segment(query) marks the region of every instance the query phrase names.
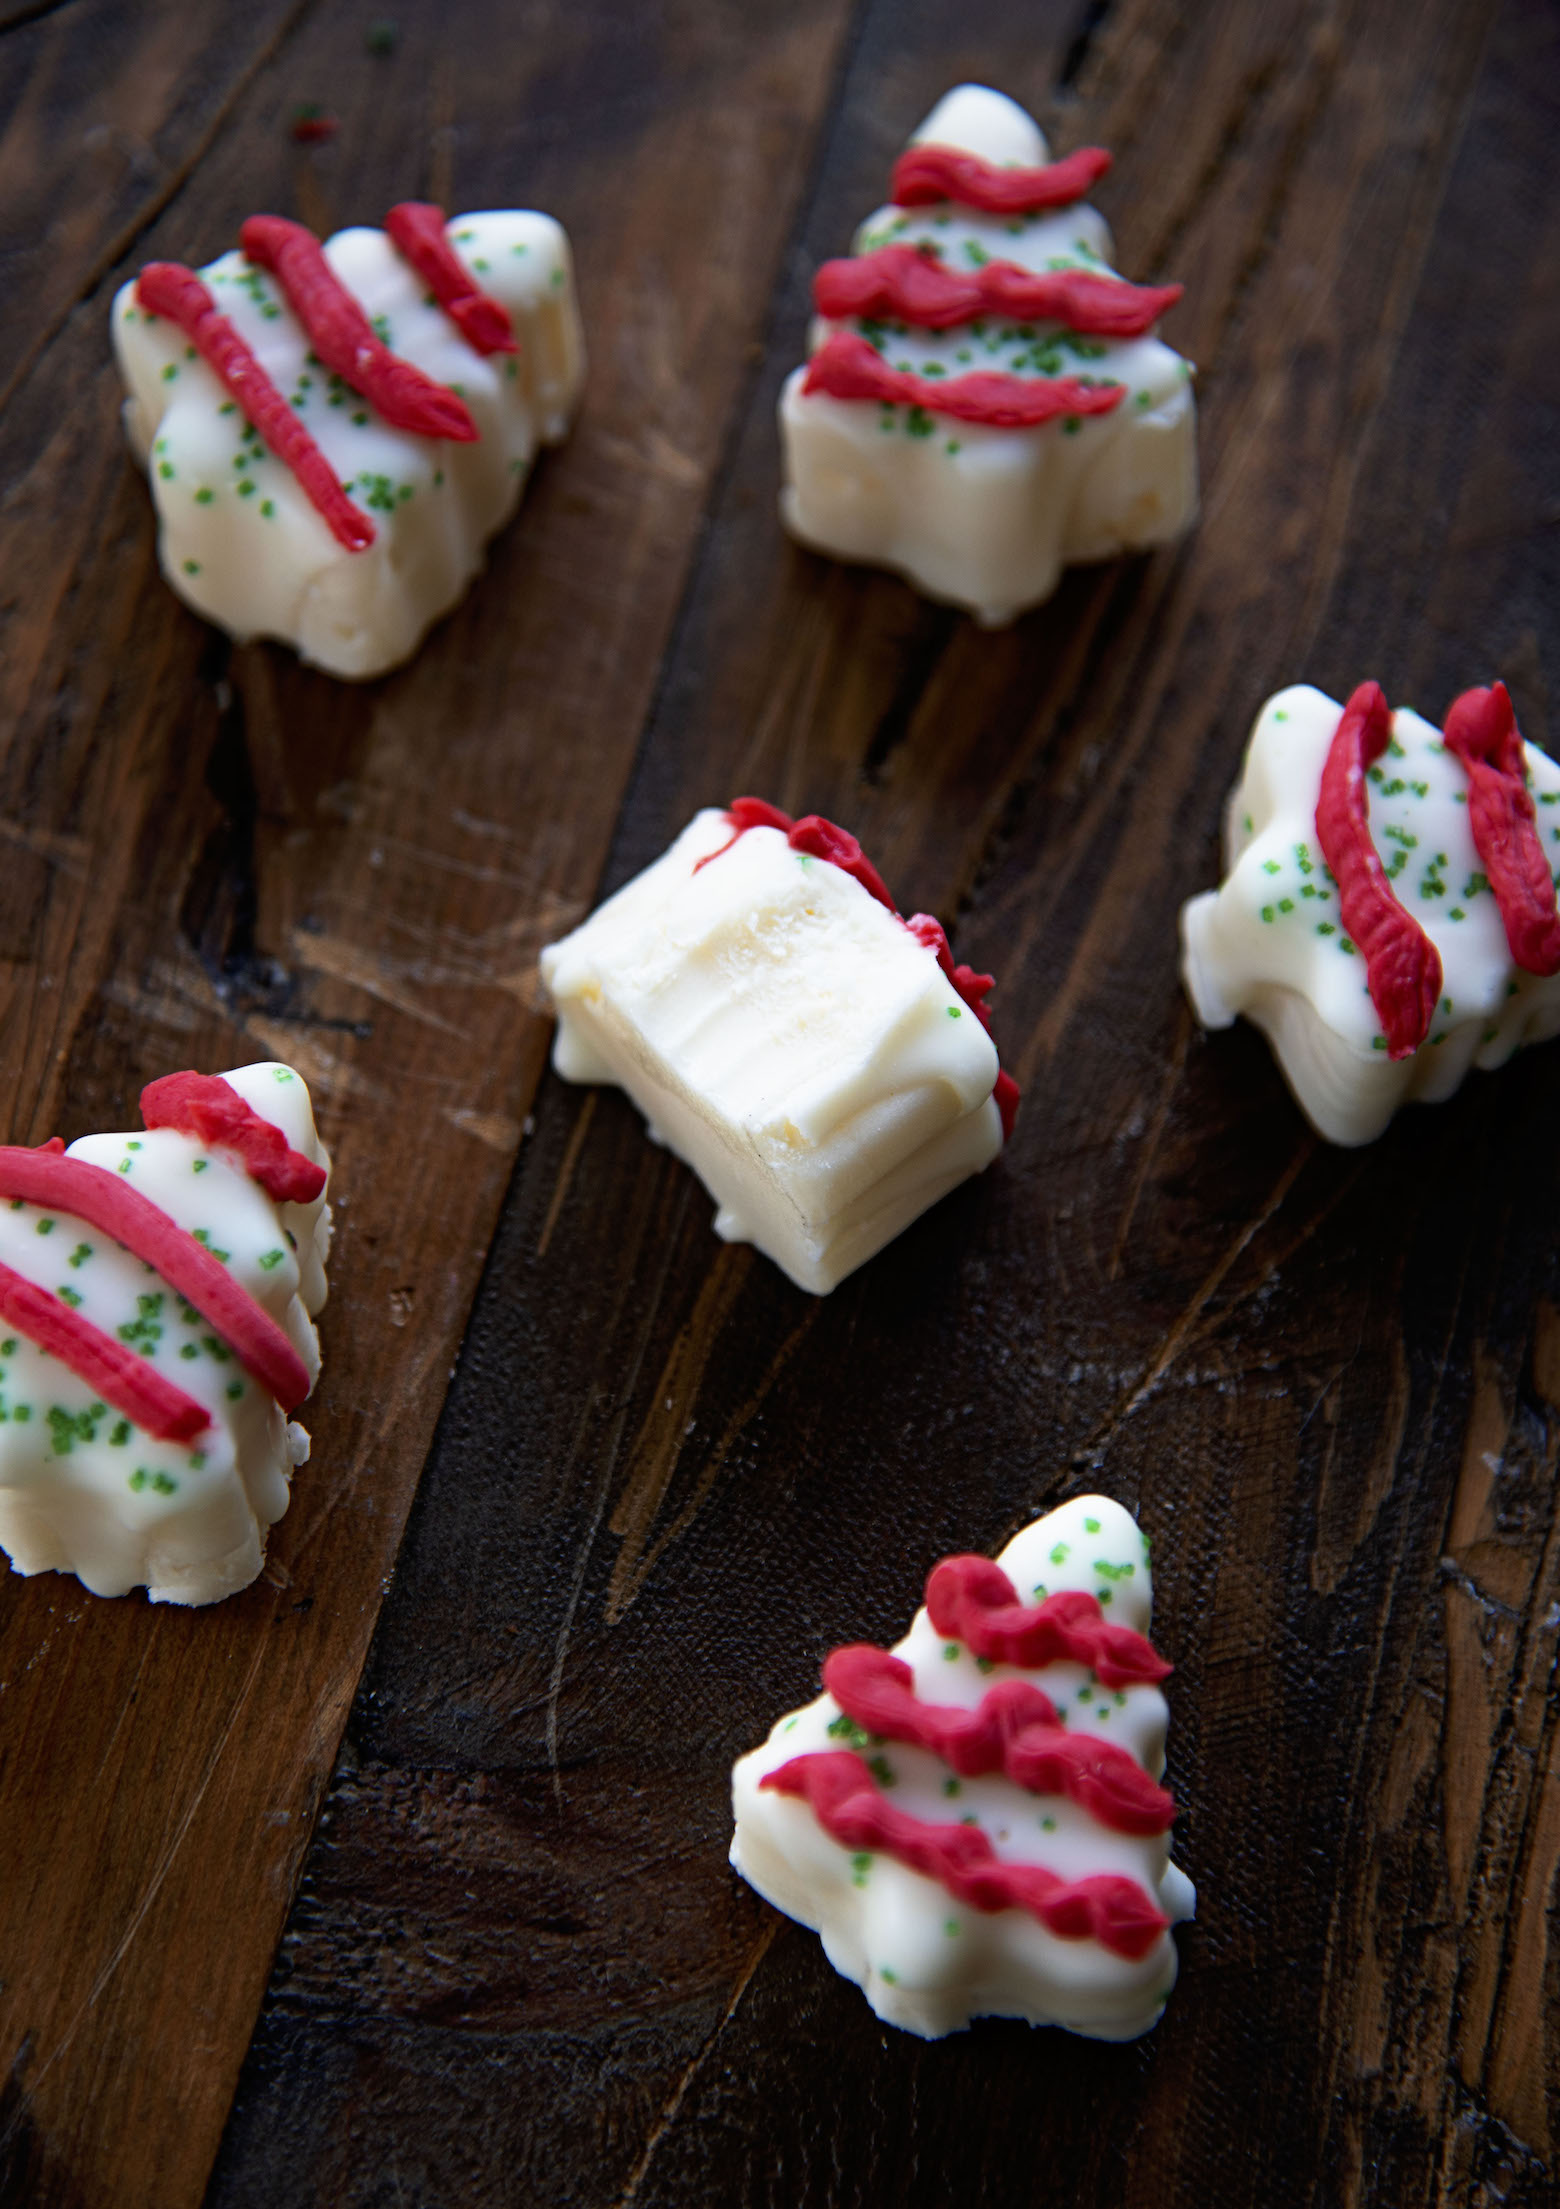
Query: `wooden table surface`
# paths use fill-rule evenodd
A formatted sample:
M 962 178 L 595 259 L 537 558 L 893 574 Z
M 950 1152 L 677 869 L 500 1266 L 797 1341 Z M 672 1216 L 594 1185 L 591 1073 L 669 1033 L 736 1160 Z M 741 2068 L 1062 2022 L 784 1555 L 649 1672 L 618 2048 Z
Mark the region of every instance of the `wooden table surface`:
M 254 1588 L 201 1613 L 97 1600 L 55 1575 L 0 1583 L 0 2200 L 58 2209 L 536 2204 L 1534 2205 L 1553 2201 L 1560 2120 L 1556 1643 L 1560 1633 L 1559 1046 L 1538 1052 L 1350 1154 L 1309 1135 L 1254 1034 L 1198 1035 L 1176 982 L 1176 907 L 1216 877 L 1218 812 L 1257 704 L 1291 679 L 1342 692 L 1368 674 L 1429 715 L 1498 672 L 1540 744 L 1560 694 L 1560 10 L 1533 0 L 802 0 L 768 11 L 721 0 L 393 0 L 393 37 L 364 0 L 0 3 L 0 975 L 8 1139 L 127 1126 L 146 1078 L 275 1053 L 304 1070 L 337 1162 L 340 1224 L 311 1459 Z M 930 2046 L 894 2032 L 726 1867 L 728 1764 L 813 1687 L 831 1644 L 900 1634 L 939 1553 L 997 1546 L 1030 1514 L 1088 1486 L 1120 1497 L 1154 1538 L 1181 1855 L 1201 1893 L 1166 2019 L 1125 2048 L 996 2023 Z M 592 357 L 588 403 L 465 603 L 402 673 L 353 688 L 210 632 L 159 581 L 147 491 L 122 447 L 105 321 L 113 287 L 148 257 L 211 258 L 259 206 L 331 228 L 410 196 L 551 210 L 572 234 Z M 1203 522 L 1177 551 L 1071 574 L 1051 604 L 997 636 L 879 576 L 802 555 L 777 529 L 776 389 L 802 349 L 809 275 L 878 200 L 898 145 L 943 88 L 974 76 L 1023 98 L 1060 143 L 1115 147 L 1101 203 L 1127 274 L 1187 284 L 1166 335 L 1200 363 Z M 998 972 L 997 1033 L 1027 1101 L 1005 1158 L 823 1302 L 710 1232 L 711 1203 L 623 1102 L 549 1077 L 535 952 L 663 847 L 694 808 L 748 788 L 855 828 L 902 899 L 953 925 L 960 956 Z M 289 124 L 313 100 L 340 121 L 329 143 L 299 147 Z

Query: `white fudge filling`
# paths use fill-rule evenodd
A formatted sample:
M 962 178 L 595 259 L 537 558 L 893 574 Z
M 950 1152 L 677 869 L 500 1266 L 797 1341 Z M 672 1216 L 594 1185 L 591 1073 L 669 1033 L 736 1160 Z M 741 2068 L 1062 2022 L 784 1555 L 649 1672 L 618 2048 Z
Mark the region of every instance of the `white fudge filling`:
M 543 952 L 540 971 L 559 1014 L 553 1065 L 568 1080 L 617 1082 L 648 1117 L 652 1133 L 693 1167 L 717 1201 L 717 1233 L 757 1245 L 802 1288 L 825 1294 L 953 1186 L 986 1166 L 1003 1145 L 1000 1117 L 992 1093 L 999 1068 L 995 1046 L 923 945 L 856 881 L 827 861 L 795 852 L 777 828 L 753 828 L 705 867 L 697 864 L 733 836 L 727 814 L 703 810 L 666 853 L 567 938 Z
M 352 553 L 339 544 L 285 463 L 272 454 L 177 325 L 138 306 L 134 281 L 121 288 L 112 311 L 113 342 L 126 389 L 125 420 L 131 447 L 148 472 L 159 515 L 159 559 L 168 581 L 193 608 L 240 639 L 273 635 L 331 674 L 358 679 L 382 673 L 410 655 L 431 623 L 454 606 L 481 565 L 486 542 L 516 510 L 538 445 L 563 439 L 578 401 L 585 365 L 567 238 L 555 220 L 535 212 L 497 211 L 456 217 L 447 227 L 448 240 L 480 286 L 509 311 L 520 351 L 484 356 L 472 348 L 383 231 L 347 229 L 325 241 L 326 258 L 390 349 L 463 397 L 481 435 L 474 444 L 434 440 L 393 429 L 364 398 L 319 364 L 277 281 L 234 250 L 198 273 L 376 531 L 372 547 Z
M 1243 1014 L 1265 1032 L 1297 1101 L 1322 1137 L 1347 1146 L 1374 1140 L 1404 1101 L 1439 1102 L 1453 1093 L 1471 1066 L 1498 1067 L 1520 1046 L 1560 1033 L 1560 977 L 1538 978 L 1516 966 L 1469 827 L 1467 775 L 1432 724 L 1406 708 L 1392 714 L 1392 745 L 1367 778 L 1369 831 L 1399 900 L 1433 943 L 1443 966 L 1442 994 L 1428 1038 L 1411 1057 L 1392 1062 L 1367 986 L 1364 959 L 1341 927 L 1336 886 L 1317 845 L 1315 815 L 1323 768 L 1344 708 L 1317 689 L 1300 684 L 1270 697 L 1257 717 L 1225 820 L 1226 876 L 1221 887 L 1188 901 L 1181 913 L 1182 977 L 1202 1025 L 1223 1028 Z M 1560 872 L 1560 767 L 1533 746 L 1523 747 L 1540 839 L 1552 872 Z
M 894 321 L 814 321 L 811 350 L 842 329 L 866 337 L 892 367 L 939 378 L 992 370 L 1027 378 L 1087 375 L 1124 384 L 1125 396 L 1113 412 L 1018 430 L 996 430 L 923 410 L 802 392 L 805 369 L 792 373 L 779 403 L 786 473 L 781 515 L 792 534 L 820 551 L 897 569 L 929 595 L 971 610 L 982 623 L 998 626 L 1053 593 L 1063 566 L 1170 542 L 1191 527 L 1198 506 L 1191 364 L 1152 336 L 1126 340 L 1079 336 L 1056 324 L 987 317 L 979 324 L 936 333 Z M 961 272 L 998 259 L 1035 272 L 1074 268 L 1109 277 L 1110 233 L 1099 213 L 1082 203 L 1056 212 L 1007 218 L 949 205 L 878 209 L 855 236 L 857 255 L 891 244 L 932 245 L 948 268 Z M 996 91 L 968 84 L 946 95 L 911 141 L 950 145 L 1003 165 L 1038 166 L 1048 159 L 1045 137 L 1024 110 Z
M 1177 1952 L 1167 1931 L 1138 1959 L 1125 1958 L 1092 1939 L 1060 1939 L 1023 1909 L 984 1914 L 956 1900 L 940 1883 L 879 1852 L 851 1851 L 825 1832 L 806 1800 L 760 1788 L 763 1777 L 798 1756 L 847 1746 L 850 1724 L 828 1692 L 778 1723 L 766 1743 L 734 1766 L 732 1864 L 769 1902 L 820 1934 L 831 1965 L 862 1988 L 878 2017 L 927 2038 L 962 2029 L 978 2015 L 1013 2016 L 1107 2040 L 1131 2039 L 1154 2025 L 1176 1980 Z M 1069 1880 L 1116 1872 L 1138 1883 L 1172 1924 L 1194 1915 L 1195 1890 L 1169 1856 L 1169 1835 L 1137 1836 L 1113 1831 L 1067 1797 L 1031 1794 L 1001 1773 L 961 1779 L 926 1749 L 886 1741 L 873 1749 L 872 1768 L 896 1808 L 927 1821 L 973 1820 L 1005 1862 L 1039 1864 Z M 1111 1692 L 1078 1662 L 1032 1668 L 982 1662 L 937 1632 L 923 1607 L 893 1654 L 911 1666 L 918 1700 L 973 1709 L 998 1680 L 1028 1679 L 1050 1697 L 1071 1733 L 1093 1733 L 1127 1751 L 1156 1783 L 1163 1777 L 1167 1706 L 1160 1688 L 1140 1682 Z M 1110 1621 L 1148 1633 L 1152 1596 L 1148 1545 L 1129 1513 L 1108 1498 L 1073 1499 L 1024 1528 L 997 1559 L 1025 1604 L 1072 1589 L 1098 1596 Z
M 0 1327 L 0 1544 L 19 1573 L 71 1571 L 96 1595 L 119 1595 L 143 1583 L 152 1601 L 209 1604 L 247 1585 L 261 1569 L 266 1529 L 287 1510 L 291 1472 L 308 1457 L 309 1439 L 180 1294 L 103 1232 L 56 1208 L 0 1200 L 0 1261 L 52 1293 L 62 1294 L 87 1321 L 127 1344 L 209 1413 L 212 1425 L 190 1446 L 158 1440 L 104 1401 L 63 1363 L 8 1327 Z M 310 1204 L 277 1203 L 250 1176 L 236 1154 L 173 1129 L 83 1136 L 66 1154 L 125 1175 L 129 1184 L 217 1255 L 235 1280 L 284 1331 L 314 1382 L 321 1362 L 313 1317 L 324 1304 L 332 1217 L 324 1193 Z M 328 1170 L 329 1158 L 316 1135 L 307 1085 L 285 1065 L 262 1061 L 223 1078 L 304 1157 Z

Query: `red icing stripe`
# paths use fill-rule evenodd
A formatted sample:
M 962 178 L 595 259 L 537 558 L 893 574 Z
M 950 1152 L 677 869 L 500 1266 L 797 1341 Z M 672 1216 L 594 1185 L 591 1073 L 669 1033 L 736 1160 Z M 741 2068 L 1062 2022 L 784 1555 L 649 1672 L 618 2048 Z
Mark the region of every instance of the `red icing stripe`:
M 986 315 L 1002 315 L 1018 321 L 1055 321 L 1078 333 L 1121 338 L 1141 336 L 1182 297 L 1183 286 L 1142 287 L 1082 269 L 1034 273 L 1010 262 L 992 261 L 966 273 L 950 269 L 922 248 L 900 242 L 857 257 L 825 262 L 814 279 L 814 302 L 819 313 L 831 319 L 889 317 L 926 329 L 947 330 Z
M 1098 416 L 1114 410 L 1124 397 L 1123 385 L 1091 382 L 1072 376 L 1063 378 L 1029 377 L 982 371 L 942 380 L 891 368 L 862 336 L 836 331 L 810 359 L 801 389 L 805 394 L 820 393 L 845 400 L 877 400 L 885 404 L 911 404 L 965 422 L 999 428 L 1036 428 L 1060 417 Z
M 1170 1923 L 1139 1884 L 1119 1874 L 1101 1874 L 1070 1882 L 1042 1866 L 1002 1861 L 977 1825 L 932 1823 L 901 1811 L 883 1800 L 864 1761 L 851 1752 L 820 1752 L 796 1757 L 763 1777 L 760 1787 L 807 1801 L 823 1829 L 846 1849 L 878 1851 L 938 1882 L 957 1899 L 985 1915 L 1016 1907 L 1027 1911 L 1059 1939 L 1093 1939 L 1112 1952 L 1133 1960 L 1144 1957 Z
M 934 917 L 920 913 L 904 921 L 876 869 L 867 860 L 856 838 L 819 815 L 795 820 L 764 800 L 740 796 L 726 809 L 734 831 L 726 842 L 694 863 L 694 874 L 728 851 L 749 829 L 768 826 L 780 830 L 796 850 L 826 860 L 851 876 L 937 957 L 939 966 L 956 993 L 989 1033 L 991 1023 L 985 997 L 994 986 L 994 976 L 980 975 L 966 965 L 954 966 L 945 933 Z M 1021 1096 L 1017 1083 L 1000 1068 L 992 1094 L 1001 1118 L 1004 1142 L 1011 1137 Z
M 145 1359 L 80 1315 L 54 1295 L 4 1264 L 0 1264 L 0 1319 L 30 1339 L 41 1350 L 57 1358 L 107 1402 L 156 1439 L 188 1446 L 213 1423 L 206 1409 L 159 1373 Z
M 1125 1750 L 1088 1733 L 1069 1732 L 1058 1719 L 1050 1697 L 1031 1683 L 1009 1679 L 989 1689 L 975 1709 L 926 1703 L 917 1697 L 912 1666 L 887 1651 L 863 1643 L 834 1651 L 823 1665 L 823 1682 L 848 1718 L 872 1734 L 929 1750 L 963 1777 L 999 1772 L 1030 1793 L 1065 1795 L 1113 1830 L 1148 1836 L 1168 1830 L 1176 1814 L 1173 1800 Z
M 83 1160 L 65 1157 L 56 1142 L 37 1150 L 0 1146 L 0 1198 L 16 1198 L 59 1210 L 98 1228 L 150 1266 L 212 1324 L 247 1370 L 289 1413 L 309 1393 L 309 1373 L 283 1331 L 202 1245 L 117 1174 Z
M 1084 1591 L 1063 1591 L 1032 1608 L 1021 1605 L 1010 1578 L 994 1560 L 979 1555 L 960 1555 L 938 1563 L 926 1584 L 926 1604 L 934 1628 L 946 1637 L 964 1642 L 977 1657 L 1034 1668 L 1060 1661 L 1074 1661 L 1092 1668 L 1103 1685 L 1113 1690 L 1135 1682 L 1158 1683 L 1174 1670 L 1140 1633 L 1104 1620 L 1097 1598 Z
M 209 289 L 193 271 L 179 264 L 163 262 L 149 264 L 137 278 L 136 297 L 145 312 L 166 317 L 178 326 L 219 377 L 228 393 L 274 454 L 287 466 L 338 542 L 351 552 L 365 551 L 375 540 L 374 523 L 350 500 L 322 452 L 227 317 L 218 310 Z
M 387 423 L 416 435 L 465 442 L 475 441 L 480 433 L 461 398 L 388 349 L 376 335 L 358 303 L 334 273 L 317 237 L 302 225 L 273 215 L 250 216 L 241 226 L 240 242 L 247 259 L 273 272 L 321 361 L 371 402 Z
M 1452 704 L 1442 734 L 1446 750 L 1459 760 L 1469 776 L 1468 811 L 1473 840 L 1499 907 L 1512 959 L 1523 970 L 1546 978 L 1560 971 L 1560 925 L 1554 884 L 1538 834 L 1534 804 L 1526 784 L 1524 748 L 1506 687 L 1499 683 L 1467 691 Z
M 519 351 L 509 315 L 502 304 L 481 289 L 448 240 L 444 211 L 433 203 L 405 202 L 392 207 L 385 220 L 386 232 L 473 349 L 484 356 Z
M 972 153 L 946 145 L 913 144 L 900 155 L 893 172 L 890 197 L 897 206 L 913 206 L 949 201 L 983 212 L 1005 215 L 1042 212 L 1062 208 L 1080 201 L 1112 165 L 1112 156 L 1102 148 L 1083 148 L 1057 162 L 1037 167 L 1002 167 Z
M 281 1130 L 257 1113 L 224 1078 L 186 1071 L 162 1077 L 143 1088 L 139 1105 L 147 1128 L 172 1128 L 238 1153 L 251 1177 L 277 1202 L 311 1203 L 324 1191 L 327 1171 L 289 1146 Z
M 1391 737 L 1391 716 L 1381 685 L 1367 681 L 1356 688 L 1344 709 L 1325 761 L 1315 815 L 1318 842 L 1338 887 L 1341 924 L 1365 957 L 1367 985 L 1393 1061 L 1411 1056 L 1428 1035 L 1442 985 L 1441 959 L 1428 935 L 1398 901 L 1370 835 L 1366 771 L 1386 750 Z

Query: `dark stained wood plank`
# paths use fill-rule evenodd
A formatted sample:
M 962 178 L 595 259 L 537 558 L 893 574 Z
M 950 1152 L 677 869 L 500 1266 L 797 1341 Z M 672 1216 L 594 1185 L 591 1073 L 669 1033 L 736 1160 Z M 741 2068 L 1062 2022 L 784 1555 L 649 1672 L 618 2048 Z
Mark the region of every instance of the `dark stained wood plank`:
M 127 10 L 108 0 L 55 0 L 55 4 L 0 8 L 0 265 L 13 309 L 0 332 L 0 407 L 72 312 L 85 301 L 181 189 L 303 13 L 306 0 L 274 0 L 237 10 L 191 8 L 171 0 Z
M 1505 672 L 1540 737 L 1559 667 L 1553 533 L 1555 15 L 1525 6 L 1176 7 L 1130 0 L 1042 41 L 1001 8 L 887 7 L 870 14 L 608 869 L 615 883 L 657 853 L 695 805 L 749 787 L 856 826 L 902 898 L 957 922 L 960 954 L 999 971 L 998 1030 L 1030 1090 L 1012 1153 L 821 1306 L 710 1234 L 708 1201 L 617 1098 L 545 1085 L 211 2190 L 222 2209 L 284 2203 L 299 2168 L 334 2202 L 962 2203 L 1539 2204 L 1553 2197 L 1559 1971 L 1550 1930 L 1560 1839 L 1551 1680 L 1560 1614 L 1555 1508 L 1560 1416 L 1555 1054 L 1541 1053 L 1351 1155 L 1310 1139 L 1252 1033 L 1197 1039 L 1174 978 L 1176 906 L 1216 873 L 1216 819 L 1256 704 L 1298 675 L 1341 690 L 1368 671 L 1430 713 L 1468 682 Z M 761 1906 L 725 1869 L 728 1762 L 811 1688 L 831 1643 L 901 1632 L 928 1562 L 948 1547 L 996 1546 L 1028 1512 L 1098 1484 L 1139 1510 L 1155 1541 L 1183 1853 L 1203 1896 L 1167 2020 L 1126 2050 L 995 2024 L 931 2049 L 883 2030 L 806 1935 Z M 901 136 L 947 82 L 972 73 L 1036 102 L 1071 54 L 1078 102 L 1062 132 L 1117 147 L 1106 203 L 1130 274 L 1189 282 L 1168 334 L 1201 361 L 1206 518 L 1184 552 L 1071 577 L 1051 608 L 991 639 L 890 582 L 808 559 L 775 533 L 773 396 L 803 337 L 806 276 L 872 202 Z
M 407 671 L 362 689 L 331 684 L 270 647 L 232 651 L 179 608 L 155 574 L 147 494 L 122 450 L 105 328 L 110 284 L 79 237 L 67 257 L 83 298 L 18 388 L 1 422 L 4 760 L 0 760 L 0 1005 L 12 1139 L 125 1124 L 150 1073 L 279 1052 L 306 1071 L 338 1171 L 340 1229 L 311 1462 L 255 1589 L 212 1612 L 177 1615 L 87 1598 L 70 1580 L 6 1581 L 0 1600 L 0 2079 L 0 2192 L 31 2202 L 189 2203 L 201 2191 L 520 1136 L 547 1038 L 532 1001 L 535 948 L 579 912 L 599 872 L 736 399 L 742 394 L 847 18 L 843 6 L 814 0 L 763 26 L 695 0 L 665 12 L 536 4 L 520 19 L 470 1 L 396 10 L 401 38 L 391 58 L 366 53 L 364 10 L 316 5 L 251 69 L 247 34 L 207 106 L 225 121 L 135 252 L 201 259 L 220 249 L 255 205 L 296 208 L 322 228 L 426 191 L 459 205 L 545 205 L 573 234 L 594 361 L 586 412 L 570 446 L 549 461 L 478 586 Z M 65 153 L 107 91 L 68 70 L 28 94 Z M 285 127 L 300 97 L 325 95 L 341 124 L 330 145 L 302 154 Z M 182 10 L 191 52 L 208 53 L 231 12 Z M 144 54 L 168 42 L 166 11 L 114 32 Z M 67 12 L 12 38 L 64 38 Z

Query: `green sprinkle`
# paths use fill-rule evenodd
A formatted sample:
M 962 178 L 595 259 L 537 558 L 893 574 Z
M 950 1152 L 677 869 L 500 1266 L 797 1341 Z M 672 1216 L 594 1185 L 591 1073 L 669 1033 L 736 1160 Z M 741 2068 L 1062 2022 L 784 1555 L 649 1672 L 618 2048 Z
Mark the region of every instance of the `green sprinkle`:
M 178 1483 L 164 1471 L 157 1471 L 152 1476 L 151 1485 L 158 1494 L 171 1495 L 177 1491 Z
M 52 1217 L 44 1217 L 37 1222 L 36 1231 L 41 1236 L 49 1234 L 53 1229 L 56 1223 Z
M 957 1777 L 951 1777 L 944 1780 L 942 1787 L 943 1794 L 947 1797 L 954 1797 L 961 1793 L 961 1783 Z
M 946 1008 L 948 1018 L 957 1019 L 962 1017 L 961 1008 L 950 1006 Z
M 286 1253 L 283 1249 L 277 1248 L 262 1255 L 257 1262 L 263 1270 L 271 1270 L 285 1259 Z
M 1065 1563 L 1070 1553 L 1070 1545 L 1063 1541 L 1058 1541 L 1053 1547 L 1050 1553 L 1050 1563 L 1059 1566 Z
M 147 1487 L 150 1477 L 145 1467 L 137 1467 L 128 1478 L 127 1484 L 132 1491 L 141 1492 Z
M 238 1401 L 245 1393 L 244 1384 L 238 1380 L 229 1384 L 226 1390 L 226 1394 L 229 1400 Z
M 1093 1535 L 1101 1530 L 1101 1522 L 1095 1517 L 1086 1517 L 1084 1523 L 1085 1531 Z
M 58 1298 L 72 1308 L 78 1308 L 83 1300 L 80 1294 L 69 1286 L 61 1286 L 55 1291 Z
M 1049 1832 L 1056 1830 L 1056 1819 L 1052 1816 L 1047 1815 L 1040 1818 L 1041 1829 Z
M 199 574 L 201 570 L 200 563 L 187 558 L 183 563 L 183 572 L 191 576 Z
M 957 1659 L 960 1653 L 960 1645 L 955 1642 L 944 1643 L 942 1654 L 945 1661 L 953 1661 Z
M 129 1442 L 131 1431 L 130 1422 L 126 1419 L 121 1419 L 116 1423 L 109 1436 L 109 1441 L 112 1446 L 123 1446 Z

